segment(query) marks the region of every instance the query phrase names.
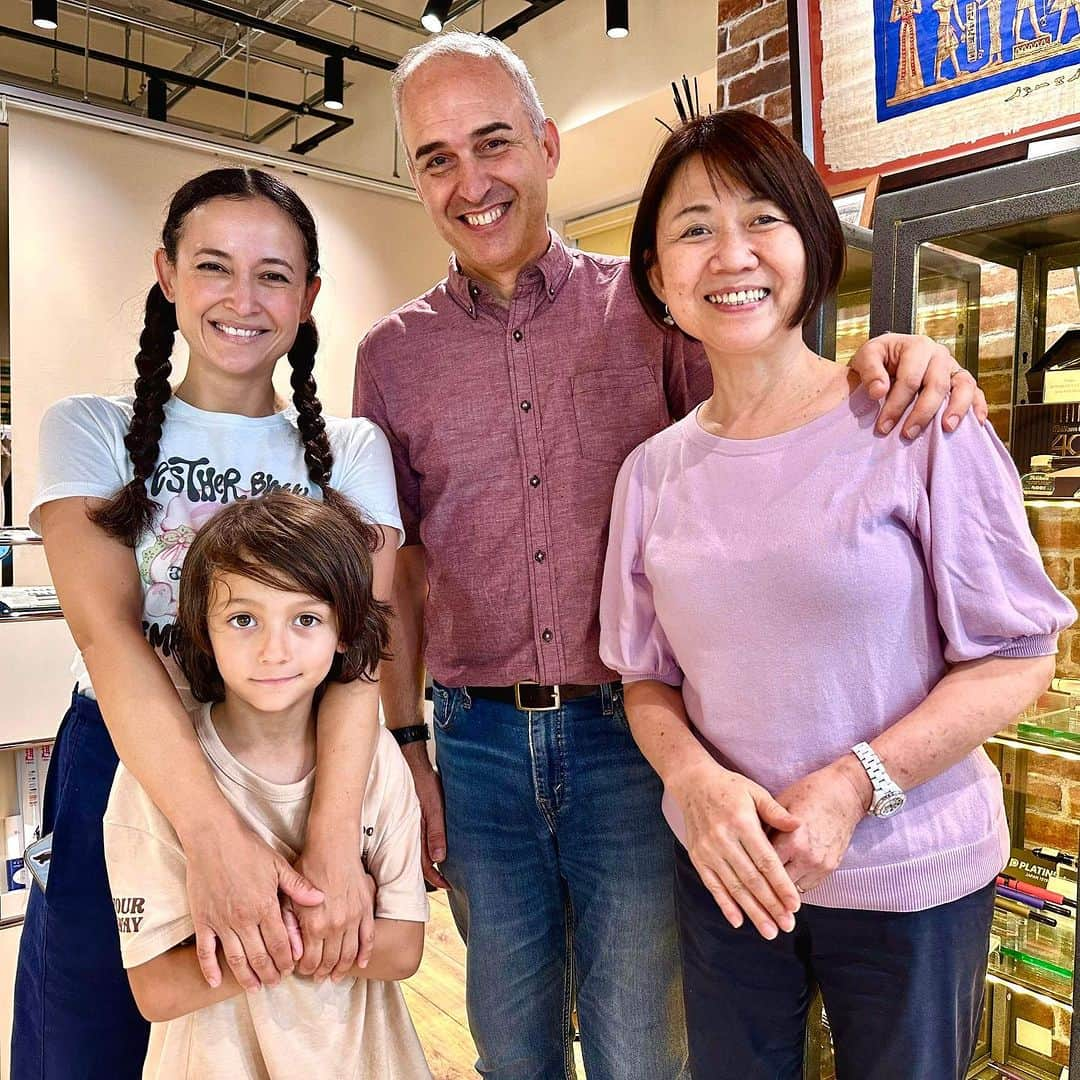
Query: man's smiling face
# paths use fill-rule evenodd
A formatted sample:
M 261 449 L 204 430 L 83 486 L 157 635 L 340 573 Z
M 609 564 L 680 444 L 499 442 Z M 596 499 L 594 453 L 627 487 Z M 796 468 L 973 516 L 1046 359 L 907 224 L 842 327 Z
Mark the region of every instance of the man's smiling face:
M 496 60 L 464 55 L 434 58 L 417 69 L 404 84 L 401 102 L 401 126 L 414 185 L 438 231 L 455 252 L 463 271 L 489 281 L 513 280 L 519 271 L 543 254 L 548 245 L 546 218 L 548 180 L 554 176 L 559 154 L 558 133 L 549 120 L 538 138 L 512 79 Z

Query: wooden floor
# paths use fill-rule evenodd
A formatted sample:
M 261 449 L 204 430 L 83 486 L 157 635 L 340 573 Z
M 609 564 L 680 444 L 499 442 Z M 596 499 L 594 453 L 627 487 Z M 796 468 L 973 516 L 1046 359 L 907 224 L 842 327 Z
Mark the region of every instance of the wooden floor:
M 431 918 L 426 930 L 424 956 L 418 973 L 402 985 L 405 999 L 420 1037 L 435 1080 L 475 1080 L 475 1047 L 468 1028 L 465 1004 L 465 947 L 456 929 L 445 891 L 430 893 Z M 575 1044 L 578 1074 L 583 1077 L 579 1047 Z

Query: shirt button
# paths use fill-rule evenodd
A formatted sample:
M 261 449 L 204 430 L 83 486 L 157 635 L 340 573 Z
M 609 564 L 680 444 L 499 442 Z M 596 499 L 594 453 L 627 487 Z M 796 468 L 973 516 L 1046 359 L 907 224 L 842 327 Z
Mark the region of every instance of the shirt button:
M 554 635 L 550 629 L 546 628 L 541 632 L 541 638 L 544 643 L 550 643 L 553 641 Z
M 469 285 L 469 293 L 471 297 L 475 298 L 479 296 L 479 290 L 478 286 L 474 285 Z
M 554 298 L 556 290 L 552 285 L 548 290 L 549 297 Z
M 530 411 L 531 407 L 531 402 L 528 400 L 522 400 L 520 403 L 520 409 L 526 413 Z
M 524 336 L 522 331 L 520 329 L 516 329 L 513 333 L 513 338 L 515 342 L 521 342 Z
M 546 557 L 544 550 L 537 550 L 534 555 L 534 560 L 538 563 L 543 563 Z
M 529 480 L 529 484 L 534 488 L 538 488 L 541 482 L 539 475 L 532 475 Z

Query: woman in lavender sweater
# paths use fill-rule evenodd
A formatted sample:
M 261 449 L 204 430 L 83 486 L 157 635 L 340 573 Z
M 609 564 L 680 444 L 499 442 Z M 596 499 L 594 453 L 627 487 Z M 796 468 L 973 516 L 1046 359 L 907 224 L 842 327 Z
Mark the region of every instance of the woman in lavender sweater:
M 622 675 L 633 737 L 664 781 L 667 818 L 682 842 L 676 883 L 692 1067 L 697 1078 L 798 1078 L 811 988 L 819 984 L 831 1022 L 839 1077 L 854 1080 L 938 1080 L 964 1076 L 978 1026 L 995 876 L 1007 860 L 1009 841 L 998 775 L 979 746 L 1038 696 L 1053 674 L 1056 636 L 1076 614 L 1048 580 L 1027 527 L 1015 470 L 992 430 L 967 417 L 912 442 L 873 433 L 878 407 L 844 368 L 815 355 L 802 341 L 802 324 L 837 285 L 843 266 L 844 241 L 829 197 L 801 152 L 772 125 L 748 113 L 726 112 L 692 120 L 669 137 L 650 174 L 635 223 L 631 259 L 637 295 L 656 320 L 669 317 L 706 347 L 715 393 L 694 412 L 634 450 L 617 481 L 601 608 L 603 659 Z

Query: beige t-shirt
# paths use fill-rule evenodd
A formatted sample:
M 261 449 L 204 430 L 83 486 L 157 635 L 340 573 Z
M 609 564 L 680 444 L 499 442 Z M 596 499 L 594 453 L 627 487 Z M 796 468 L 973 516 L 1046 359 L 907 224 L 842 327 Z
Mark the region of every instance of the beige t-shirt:
M 154 1075 L 158 1080 L 293 1080 L 298 1076 L 392 1080 L 422 1080 L 431 1076 L 398 984 L 357 978 L 316 985 L 312 979 L 295 975 L 256 994 L 243 994 L 154 1028 L 161 1053 Z M 105 850 L 125 969 L 141 965 L 189 938 L 194 932 L 186 892 L 185 857 L 174 830 L 131 774 L 119 766 L 104 819 Z M 362 811 L 364 862 L 377 883 L 375 916 L 424 923 L 429 912 L 420 865 L 420 812 L 407 765 L 389 733 L 381 728 Z M 204 706 L 195 718 L 196 732 L 222 791 L 244 819 L 268 843 L 292 861 L 300 850 L 314 785 L 314 772 L 295 784 L 278 785 L 259 777 L 235 759 L 221 742 Z

